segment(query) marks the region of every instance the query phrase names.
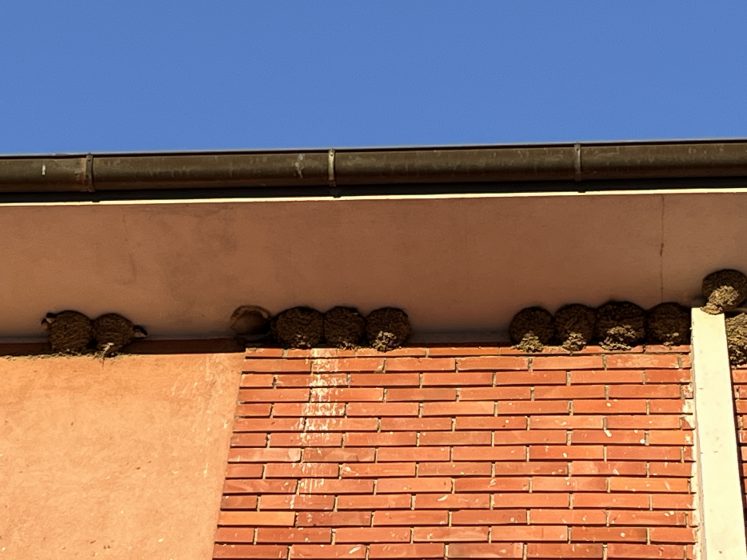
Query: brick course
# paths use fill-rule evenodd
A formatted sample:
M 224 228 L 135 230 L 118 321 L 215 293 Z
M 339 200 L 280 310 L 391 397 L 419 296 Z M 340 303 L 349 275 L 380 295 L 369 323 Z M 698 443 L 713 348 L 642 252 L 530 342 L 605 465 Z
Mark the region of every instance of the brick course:
M 255 349 L 247 352 L 214 551 L 214 558 L 521 558 L 544 560 L 567 558 L 692 558 L 695 534 L 691 486 L 693 451 L 689 347 L 642 347 L 625 354 L 606 354 L 594 346 L 572 356 L 551 349 L 532 357 L 506 347 L 407 347 L 385 355 L 372 351 Z M 737 394 L 747 396 L 747 370 L 734 371 Z M 747 407 L 738 401 L 741 441 L 747 440 L 742 423 Z

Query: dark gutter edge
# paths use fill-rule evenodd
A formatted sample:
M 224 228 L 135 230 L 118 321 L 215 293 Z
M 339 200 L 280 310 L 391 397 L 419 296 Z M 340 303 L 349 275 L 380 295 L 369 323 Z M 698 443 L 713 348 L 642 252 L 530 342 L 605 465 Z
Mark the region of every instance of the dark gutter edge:
M 133 192 L 139 200 L 172 192 L 180 199 L 188 191 L 192 196 L 215 197 L 220 190 L 241 196 L 279 196 L 281 191 L 297 191 L 304 197 L 317 190 L 324 195 L 392 194 L 409 189 L 425 194 L 429 192 L 524 192 L 609 190 L 624 182 L 628 188 L 642 188 L 631 183 L 655 181 L 660 189 L 662 181 L 702 181 L 731 179 L 730 185 L 747 179 L 747 140 L 730 140 L 522 145 L 472 147 L 396 148 L 289 151 L 134 154 L 115 155 L 21 156 L 0 157 L 0 198 L 33 194 L 61 197 L 78 194 L 89 200 L 112 196 L 128 197 Z

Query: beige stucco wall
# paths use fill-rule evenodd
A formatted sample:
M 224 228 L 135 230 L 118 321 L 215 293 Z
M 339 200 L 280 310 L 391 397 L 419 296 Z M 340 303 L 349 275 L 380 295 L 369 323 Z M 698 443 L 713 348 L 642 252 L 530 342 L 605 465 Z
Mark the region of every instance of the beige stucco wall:
M 102 361 L 93 357 L 0 359 L 0 559 L 72 559 L 87 558 L 175 560 L 210 559 L 240 371 L 241 354 L 205 355 L 128 356 Z
M 221 201 L 60 205 L 16 205 L 0 207 L 0 252 L 5 259 L 0 269 L 0 337 L 41 337 L 39 319 L 50 309 L 76 308 L 93 315 L 110 310 L 123 312 L 146 326 L 155 337 L 224 336 L 231 311 L 241 303 L 261 304 L 276 312 L 293 305 L 306 304 L 325 309 L 338 304 L 356 305 L 365 312 L 382 305 L 405 306 L 418 332 L 504 329 L 514 312 L 526 305 L 541 304 L 553 309 L 572 300 L 597 305 L 611 298 L 631 298 L 646 306 L 670 299 L 686 302 L 698 295 L 701 277 L 718 266 L 747 267 L 744 241 L 747 237 L 747 192 L 719 193 L 592 195 L 513 197 L 478 196 L 413 198 Z

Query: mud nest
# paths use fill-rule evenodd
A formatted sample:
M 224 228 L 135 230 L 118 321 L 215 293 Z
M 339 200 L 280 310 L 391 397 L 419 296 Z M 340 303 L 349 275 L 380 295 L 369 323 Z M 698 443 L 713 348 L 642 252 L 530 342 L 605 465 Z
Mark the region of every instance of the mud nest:
M 509 326 L 509 336 L 512 343 L 516 348 L 526 352 L 539 352 L 548 344 L 552 341 L 554 334 L 553 317 L 551 313 L 543 308 L 535 306 L 523 309 L 514 316 Z
M 323 337 L 323 314 L 315 309 L 304 306 L 300 306 L 285 310 L 277 315 L 272 322 L 272 332 L 278 343 L 287 348 L 311 348 L 319 345 Z
M 101 352 L 106 356 L 110 356 L 116 354 L 136 338 L 142 338 L 147 334 L 143 328 L 135 325 L 128 319 L 116 313 L 107 313 L 97 318 L 93 323 L 94 336 L 97 350 Z
M 648 338 L 651 342 L 669 345 L 677 345 L 688 344 L 690 340 L 690 310 L 687 308 L 675 302 L 666 302 L 658 305 L 649 310 L 646 317 L 646 329 Z
M 43 321 L 47 329 L 48 339 L 52 352 L 59 353 L 79 354 L 87 351 L 93 338 L 93 328 L 92 321 L 85 315 L 79 312 L 71 310 L 66 310 L 58 313 L 48 313 Z
M 556 313 L 554 318 L 556 335 L 563 348 L 569 351 L 579 351 L 586 347 L 593 338 L 596 319 L 596 315 L 594 309 L 582 304 L 569 304 L 560 308 Z
M 234 310 L 230 318 L 230 328 L 235 333 L 237 338 L 244 340 L 257 340 L 268 336 L 270 332 L 271 313 L 262 307 L 251 305 L 242 305 Z
M 411 333 L 411 327 L 408 315 L 402 309 L 386 307 L 372 311 L 366 318 L 366 336 L 369 343 L 373 348 L 381 352 L 392 350 L 401 346 L 407 341 Z
M 625 301 L 610 301 L 597 309 L 596 336 L 601 346 L 607 350 L 628 350 L 633 346 L 643 341 L 645 337 L 645 313 L 643 309 L 634 303 Z
M 349 349 L 358 347 L 365 333 L 366 322 L 364 318 L 357 309 L 350 307 L 337 306 L 327 311 L 324 315 L 323 329 L 325 341 L 330 345 L 335 347 Z
M 729 359 L 732 365 L 742 365 L 747 363 L 747 313 L 740 313 L 732 317 L 727 317 L 725 321 L 727 338 Z
M 702 290 L 707 302 L 703 309 L 706 313 L 716 314 L 735 309 L 747 299 L 747 277 L 740 271 L 729 269 L 714 272 L 706 276 L 703 281 Z

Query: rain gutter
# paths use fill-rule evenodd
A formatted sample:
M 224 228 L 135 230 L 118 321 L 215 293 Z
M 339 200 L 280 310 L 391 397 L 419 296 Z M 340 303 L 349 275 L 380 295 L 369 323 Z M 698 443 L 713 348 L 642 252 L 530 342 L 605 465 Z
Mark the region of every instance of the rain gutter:
M 576 191 L 692 187 L 747 186 L 747 140 L 708 140 L 703 141 L 600 143 L 458 147 L 438 147 L 271 151 L 0 156 L 0 199 L 22 199 L 29 196 L 56 199 L 147 198 L 168 197 L 264 196 L 307 195 L 353 196 L 359 194 L 435 193 Z

